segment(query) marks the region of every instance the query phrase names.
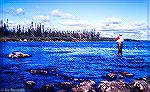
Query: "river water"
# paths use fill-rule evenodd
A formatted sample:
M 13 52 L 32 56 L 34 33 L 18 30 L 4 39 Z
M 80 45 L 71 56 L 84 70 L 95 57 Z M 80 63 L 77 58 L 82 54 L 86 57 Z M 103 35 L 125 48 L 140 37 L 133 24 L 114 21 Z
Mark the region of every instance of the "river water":
M 67 81 L 67 78 L 74 78 L 89 79 L 94 81 L 98 84 L 104 79 L 100 77 L 111 72 L 123 72 L 123 71 L 127 72 L 132 73 L 135 75 L 132 79 L 143 77 L 150 76 L 150 42 L 124 42 L 123 45 L 123 57 L 117 56 L 117 43 L 112 41 L 109 42 L 105 41 L 103 42 L 0 42 L 1 49 L 0 54 L 0 88 L 25 88 L 24 82 L 28 80 L 32 80 L 36 82 L 36 87 L 41 87 L 42 85 Z M 41 74 L 33 75 L 28 72 L 32 69 L 45 69 L 50 71 L 53 70 L 60 75 L 39 75 Z M 28 58 L 16 59 L 11 59 L 7 58 L 8 53 L 9 54 L 15 51 L 20 51 L 24 53 L 29 54 L 32 56 Z M 133 80 L 125 79 L 128 81 L 132 81 Z

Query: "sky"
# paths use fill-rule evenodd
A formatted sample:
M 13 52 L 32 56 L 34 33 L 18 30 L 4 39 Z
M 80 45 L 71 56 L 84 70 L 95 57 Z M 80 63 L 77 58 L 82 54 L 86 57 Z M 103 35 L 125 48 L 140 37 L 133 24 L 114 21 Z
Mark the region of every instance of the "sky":
M 123 34 L 124 38 L 144 40 L 150 40 L 150 21 L 149 23 L 150 15 L 150 1 L 148 0 L 89 0 L 91 1 L 85 0 L 0 0 L 0 20 L 2 20 L 6 23 L 7 18 L 8 20 L 9 28 L 16 27 L 20 24 L 21 26 L 26 28 L 31 25 L 32 21 L 37 24 L 41 23 L 42 24 L 48 29 L 49 28 L 57 30 L 70 30 L 75 31 L 80 30 L 81 32 L 84 30 L 90 31 L 94 29 L 95 29 L 95 31 L 100 33 L 102 37 L 115 37 L 119 34 Z

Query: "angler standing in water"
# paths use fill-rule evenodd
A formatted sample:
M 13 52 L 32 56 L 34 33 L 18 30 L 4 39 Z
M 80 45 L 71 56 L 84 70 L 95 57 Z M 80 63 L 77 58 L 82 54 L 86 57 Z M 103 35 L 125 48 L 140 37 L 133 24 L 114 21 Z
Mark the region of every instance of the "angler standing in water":
M 123 36 L 122 38 L 122 34 L 119 34 L 119 36 L 115 38 L 115 40 L 118 44 L 118 55 L 121 56 L 122 56 L 122 45 L 124 41 Z

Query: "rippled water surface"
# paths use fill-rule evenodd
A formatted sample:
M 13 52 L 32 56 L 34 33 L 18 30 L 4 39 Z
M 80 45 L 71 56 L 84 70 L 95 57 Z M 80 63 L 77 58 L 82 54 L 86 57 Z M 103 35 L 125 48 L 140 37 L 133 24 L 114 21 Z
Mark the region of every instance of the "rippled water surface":
M 98 84 L 99 84 L 102 79 L 101 76 L 104 75 L 108 74 L 110 72 L 119 72 L 124 71 L 129 72 L 135 74 L 134 78 L 144 77 L 146 76 L 150 76 L 150 42 L 124 42 L 123 47 L 123 56 L 119 57 L 116 55 L 117 51 L 117 43 L 115 42 L 1 42 L 0 44 L 1 48 L 0 55 L 0 88 L 24 88 L 24 81 L 31 80 L 35 81 L 37 83 L 36 87 L 40 87 L 45 84 L 62 82 L 67 81 L 67 78 L 77 78 L 90 79 L 94 81 Z M 57 74 L 58 74 L 62 76 L 48 75 L 33 75 L 29 73 L 30 68 L 31 69 L 38 69 L 55 70 Z M 7 58 L 8 54 L 15 51 L 20 51 L 24 53 L 30 54 L 32 57 L 28 58 L 18 59 L 11 59 Z

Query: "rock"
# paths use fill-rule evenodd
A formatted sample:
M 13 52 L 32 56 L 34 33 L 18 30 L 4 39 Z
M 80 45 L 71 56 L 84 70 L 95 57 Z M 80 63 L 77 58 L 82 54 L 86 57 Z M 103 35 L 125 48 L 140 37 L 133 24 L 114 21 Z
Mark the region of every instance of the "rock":
M 115 85 L 115 82 L 103 81 L 102 82 L 98 87 L 99 92 L 110 92 L 116 89 L 117 89 Z
M 150 76 L 146 78 L 146 82 L 150 84 Z
M 148 85 L 146 81 L 144 80 L 136 80 L 135 79 L 134 83 L 133 87 L 134 85 L 134 90 L 142 91 L 147 90 L 148 90 Z
M 34 81 L 27 81 L 25 82 L 26 86 L 30 89 L 33 89 L 36 84 Z
M 8 55 L 9 58 L 26 58 L 31 56 L 29 54 L 25 54 L 21 52 L 14 52 Z
M 105 78 L 109 80 L 113 80 L 117 78 L 117 73 L 110 73 L 105 76 L 103 76 L 101 77 Z
M 95 86 L 95 82 L 91 80 L 87 80 L 79 84 L 82 86 L 90 86 L 94 87 Z
M 48 74 L 48 71 L 46 70 L 30 70 L 30 73 L 33 74 Z
M 102 81 L 102 82 L 98 87 L 98 92 L 129 92 L 130 89 L 128 88 L 126 83 L 123 81 L 115 82 L 117 81 Z
M 148 85 L 148 91 L 150 92 L 150 76 L 146 78 L 146 81 Z
M 58 85 L 60 86 L 58 87 L 68 90 L 74 87 L 74 85 L 70 82 L 60 82 Z
M 55 87 L 54 89 L 54 85 L 50 84 L 47 84 L 42 87 L 42 92 L 56 92 Z
M 126 72 L 121 72 L 122 75 L 126 77 L 133 77 L 134 75 L 134 74 Z
M 72 92 L 96 92 L 95 87 L 95 82 L 90 80 L 86 81 L 85 81 L 81 83 L 73 88 L 72 87 Z
M 77 82 L 81 82 L 85 81 L 85 79 L 81 79 L 75 78 L 71 78 L 68 80 Z
M 66 90 L 59 90 L 56 92 L 69 92 Z

